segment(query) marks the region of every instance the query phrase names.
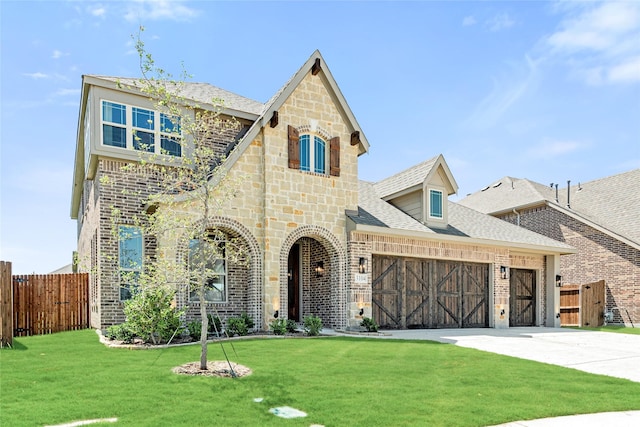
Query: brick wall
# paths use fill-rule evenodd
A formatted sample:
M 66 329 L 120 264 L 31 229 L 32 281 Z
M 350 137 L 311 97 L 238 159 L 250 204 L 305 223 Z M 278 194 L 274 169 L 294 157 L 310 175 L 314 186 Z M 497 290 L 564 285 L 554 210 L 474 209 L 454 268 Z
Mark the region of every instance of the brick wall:
M 614 311 L 614 323 L 625 323 L 631 325 L 625 310 L 628 310 L 634 323 L 640 323 L 640 251 L 604 233 L 552 208 L 541 207 L 520 212 L 520 226 L 571 245 L 578 250 L 576 254 L 562 256 L 560 263 L 564 284 L 581 284 L 604 280 L 606 285 L 606 309 Z M 515 224 L 517 219 L 516 214 L 509 214 L 500 218 Z M 613 309 L 616 307 L 624 308 L 624 310 Z

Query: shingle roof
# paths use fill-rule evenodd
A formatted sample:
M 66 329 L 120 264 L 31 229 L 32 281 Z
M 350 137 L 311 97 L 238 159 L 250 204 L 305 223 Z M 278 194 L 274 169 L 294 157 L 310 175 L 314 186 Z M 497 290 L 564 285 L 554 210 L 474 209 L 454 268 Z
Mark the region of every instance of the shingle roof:
M 372 183 L 361 181 L 359 185 L 359 204 L 358 215 L 348 215 L 356 224 L 375 226 L 390 229 L 390 234 L 394 230 L 411 231 L 436 235 L 447 235 L 494 241 L 498 244 L 507 246 L 511 244 L 543 246 L 563 250 L 572 250 L 570 246 L 474 210 L 450 201 L 448 202 L 449 218 L 449 224 L 446 229 L 430 228 L 381 199 L 381 195 L 376 190 L 376 186 Z
M 227 108 L 252 114 L 259 115 L 263 112 L 265 104 L 236 94 L 234 93 L 206 83 L 192 82 L 184 82 L 184 86 L 181 91 L 180 96 L 193 101 L 204 104 L 210 104 L 213 99 L 220 99 L 224 101 L 224 107 Z M 121 84 L 135 87 L 140 86 L 139 79 L 123 77 L 102 76 L 98 75 L 91 75 L 91 77 L 112 82 L 120 82 Z
M 567 187 L 559 188 L 557 203 L 555 189 L 526 179 L 517 179 L 505 177 L 498 181 L 501 185 L 497 186 L 493 185 L 468 196 L 458 203 L 488 214 L 497 213 L 523 206 L 546 203 L 559 209 L 568 211 L 618 235 L 640 244 L 640 168 L 631 171 L 572 186 L 569 193 L 570 207 L 567 207 Z
M 374 184 L 377 193 L 383 198 L 396 193 L 420 184 L 424 182 L 425 179 L 433 167 L 439 156 L 435 157 L 396 174 L 379 182 Z

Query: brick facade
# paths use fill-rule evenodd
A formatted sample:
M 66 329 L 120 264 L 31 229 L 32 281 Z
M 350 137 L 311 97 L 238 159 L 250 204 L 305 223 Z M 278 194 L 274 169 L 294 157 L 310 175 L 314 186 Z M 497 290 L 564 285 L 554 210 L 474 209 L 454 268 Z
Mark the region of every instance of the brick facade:
M 561 272 L 564 284 L 582 284 L 605 280 L 606 290 L 606 311 L 613 311 L 615 323 L 624 323 L 630 326 L 630 319 L 635 324 L 640 323 L 640 251 L 609 235 L 548 206 L 543 206 L 520 211 L 520 226 L 566 243 L 576 248 L 578 253 L 561 257 Z M 515 224 L 518 219 L 516 214 L 510 213 L 499 217 L 504 220 Z

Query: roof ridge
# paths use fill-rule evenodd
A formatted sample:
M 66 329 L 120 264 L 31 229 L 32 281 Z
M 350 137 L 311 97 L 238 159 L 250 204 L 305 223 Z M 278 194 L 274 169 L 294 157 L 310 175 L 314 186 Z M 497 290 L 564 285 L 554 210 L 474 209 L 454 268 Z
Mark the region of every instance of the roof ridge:
M 393 175 L 376 182 L 373 184 L 378 184 L 382 183 L 386 181 L 389 181 L 405 173 L 415 169 L 426 164 L 435 160 L 440 156 L 436 154 L 436 156 L 409 167 L 401 171 L 396 173 Z

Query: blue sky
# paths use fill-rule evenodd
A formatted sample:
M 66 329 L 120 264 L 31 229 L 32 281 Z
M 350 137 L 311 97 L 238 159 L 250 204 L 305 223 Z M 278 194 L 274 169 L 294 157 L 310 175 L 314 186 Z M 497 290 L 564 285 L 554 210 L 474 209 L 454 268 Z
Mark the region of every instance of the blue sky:
M 145 26 L 144 41 L 159 65 L 178 75 L 181 62 L 193 78 L 265 103 L 316 49 L 320 50 L 370 143 L 371 151 L 360 158 L 360 178 L 374 182 L 441 153 L 446 159 L 459 186 L 458 199 L 506 175 L 547 183 L 585 182 L 640 167 L 640 1 L 554 1 L 292 2 L 116 1 L 0 1 L 1 51 L 0 87 L 1 195 L 0 259 L 13 262 L 13 273 L 47 273 L 70 262 L 76 243 L 76 226 L 69 213 L 81 80 L 83 74 L 136 77 L 140 74 L 131 36 L 141 25 Z

